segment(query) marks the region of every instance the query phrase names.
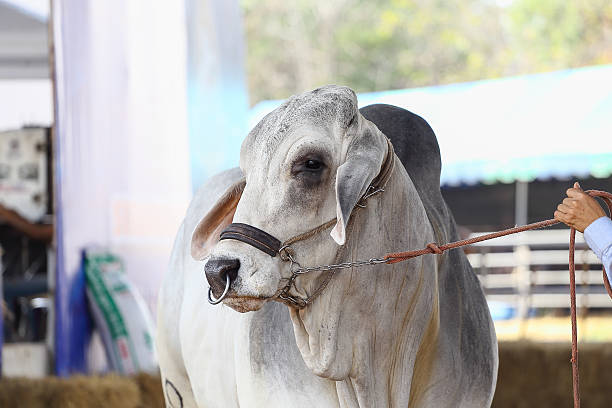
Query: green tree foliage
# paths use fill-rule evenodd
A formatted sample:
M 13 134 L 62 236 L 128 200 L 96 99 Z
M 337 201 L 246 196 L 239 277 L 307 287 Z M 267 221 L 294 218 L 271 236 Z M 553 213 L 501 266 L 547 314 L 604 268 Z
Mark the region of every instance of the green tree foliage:
M 608 0 L 291 0 L 242 0 L 247 42 L 247 65 L 251 102 L 281 98 L 328 83 L 345 84 L 360 92 L 414 87 L 490 78 L 612 62 L 612 1 Z

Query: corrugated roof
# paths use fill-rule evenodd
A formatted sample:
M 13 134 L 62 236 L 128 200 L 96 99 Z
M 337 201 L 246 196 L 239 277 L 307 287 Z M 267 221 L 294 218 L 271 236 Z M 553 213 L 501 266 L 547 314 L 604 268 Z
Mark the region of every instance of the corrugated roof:
M 530 181 L 536 179 L 582 177 L 591 176 L 603 178 L 612 176 L 612 65 L 606 65 L 546 73 L 431 87 L 358 94 L 360 107 L 375 103 L 386 103 L 402 107 L 420 115 L 428 121 L 437 135 L 442 155 L 442 185 L 508 182 L 519 180 Z M 279 101 L 264 101 L 251 110 L 251 122 L 252 126 L 268 112 L 278 106 Z

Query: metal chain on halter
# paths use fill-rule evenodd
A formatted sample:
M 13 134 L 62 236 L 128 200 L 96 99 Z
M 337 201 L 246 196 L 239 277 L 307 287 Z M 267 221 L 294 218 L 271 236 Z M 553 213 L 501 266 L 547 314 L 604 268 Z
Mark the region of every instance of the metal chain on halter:
M 349 268 L 388 263 L 389 260 L 384 258 L 370 258 L 372 259 L 347 262 L 339 263 L 337 264 L 323 265 L 312 267 L 300 267 L 293 273 L 297 275 L 318 271 L 326 271 L 342 269 L 349 269 Z
M 320 272 L 331 271 L 335 272 L 337 270 L 363 266 L 381 264 L 390 262 L 384 258 L 374 258 L 367 260 L 340 263 L 336 264 L 322 265 L 311 267 L 303 267 L 295 259 L 295 252 L 288 246 L 284 246 L 279 250 L 279 254 L 282 260 L 290 262 L 290 268 L 291 276 L 286 278 L 288 282 L 281 290 L 278 296 L 281 299 L 299 308 L 305 307 L 312 302 L 315 297 L 324 290 L 334 274 L 329 274 L 325 282 L 314 292 L 305 299 L 290 295 L 289 292 L 293 287 L 298 276 L 308 273 L 320 271 Z

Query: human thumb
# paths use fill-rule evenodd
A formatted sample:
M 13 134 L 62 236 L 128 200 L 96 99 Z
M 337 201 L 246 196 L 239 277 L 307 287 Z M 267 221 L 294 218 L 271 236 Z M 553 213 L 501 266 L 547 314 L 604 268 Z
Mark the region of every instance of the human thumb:
M 576 181 L 574 184 L 574 188 L 582 190 L 581 186 L 580 186 L 579 182 Z

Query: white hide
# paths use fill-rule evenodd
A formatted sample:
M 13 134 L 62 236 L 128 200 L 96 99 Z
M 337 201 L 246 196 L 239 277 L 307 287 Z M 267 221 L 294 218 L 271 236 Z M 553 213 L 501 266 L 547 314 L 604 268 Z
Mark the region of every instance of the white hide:
M 168 406 L 205 408 L 228 407 L 487 407 L 491 403 L 497 371 L 497 350 L 494 331 L 481 290 L 467 262 L 456 264 L 451 287 L 440 287 L 440 281 L 452 267 L 441 257 L 428 255 L 397 264 L 372 266 L 337 271 L 324 291 L 310 306 L 297 311 L 275 300 L 289 274 L 289 264 L 241 242 L 224 239 L 211 248 L 198 233 L 212 230 L 208 214 L 225 192 L 240 184 L 243 173 L 247 180 L 232 221 L 253 225 L 283 240 L 308 230 L 336 216 L 339 220 L 331 238 L 328 231 L 292 246 L 301 265 L 316 265 L 368 258 L 411 248 L 420 248 L 436 240 L 433 227 L 411 179 L 397 158 L 384 193 L 369 199 L 364 210 L 349 212 L 380 169 L 387 143 L 381 132 L 358 112 L 356 97 L 348 88 L 330 86 L 294 97 L 268 116 L 247 137 L 241 151 L 241 167 L 211 178 L 196 194 L 176 240 L 169 269 L 159 297 L 157 347 Z M 224 305 L 212 306 L 206 301 L 208 286 L 204 272 L 204 260 L 192 258 L 192 235 L 197 253 L 212 257 L 240 259 L 240 268 Z M 291 294 L 304 297 L 313 292 L 328 275 L 321 273 L 301 276 Z M 315 156 L 325 163 L 325 168 L 313 178 L 296 171 L 301 162 Z

